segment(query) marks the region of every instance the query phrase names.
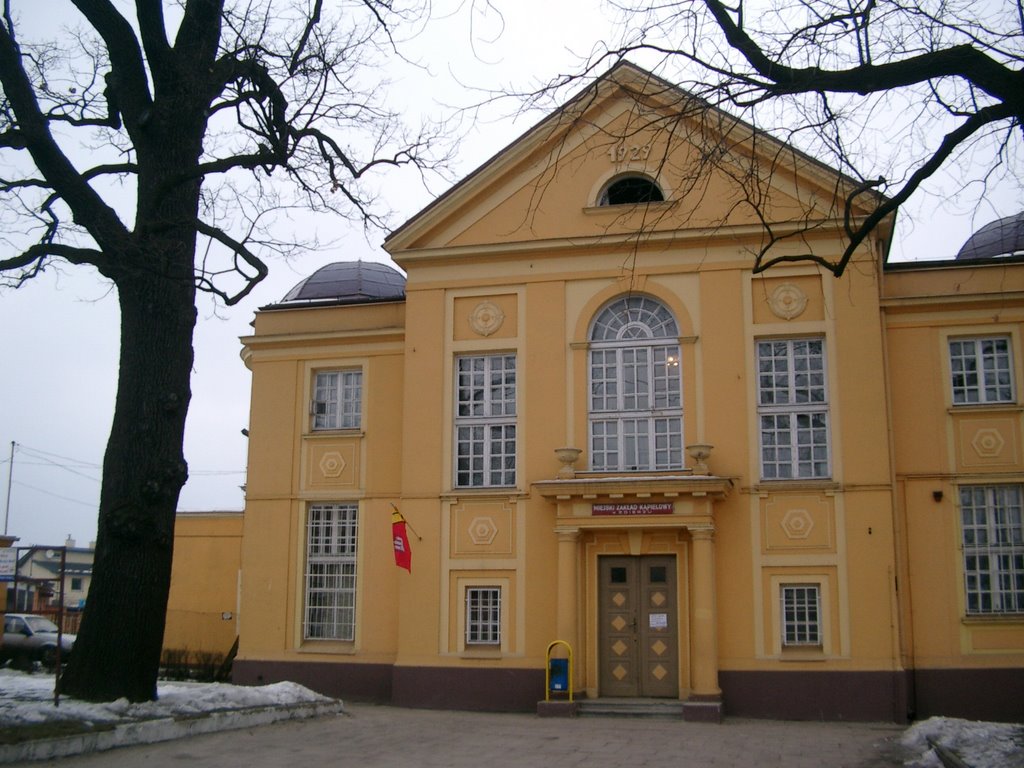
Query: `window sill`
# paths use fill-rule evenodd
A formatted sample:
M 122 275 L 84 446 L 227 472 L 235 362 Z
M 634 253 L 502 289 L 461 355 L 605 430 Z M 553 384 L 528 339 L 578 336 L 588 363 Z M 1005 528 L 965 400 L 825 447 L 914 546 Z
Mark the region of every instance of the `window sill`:
M 976 403 L 957 405 L 950 405 L 947 409 L 947 413 L 951 414 L 962 413 L 982 412 L 989 413 L 997 411 L 1001 411 L 1009 413 L 1018 413 L 1024 411 L 1024 406 L 1015 402 L 1007 402 L 1005 403 Z
M 670 477 L 669 478 L 683 476 L 702 477 L 693 473 L 693 468 L 681 468 L 670 470 L 640 469 L 634 470 L 621 469 L 575 470 L 575 478 L 587 479 L 624 478 L 622 479 Z
M 678 204 L 678 200 L 667 200 L 663 201 L 656 201 L 633 203 L 626 203 L 584 206 L 583 211 L 584 215 L 593 215 L 607 213 L 612 213 L 621 214 L 623 210 L 638 209 L 654 210 L 655 211 L 662 210 L 667 211 L 674 207 Z
M 459 652 L 459 657 L 463 659 L 495 660 L 503 658 L 504 654 L 500 648 L 486 648 L 472 649 L 466 648 Z
M 334 437 L 342 436 L 349 437 L 365 437 L 365 431 L 360 428 L 339 428 L 337 429 L 321 429 L 311 430 L 303 434 L 303 438 Z
M 841 484 L 829 478 L 822 479 L 798 478 L 791 479 L 780 479 L 762 480 L 750 486 L 750 491 L 755 493 L 762 492 L 768 492 L 779 489 L 839 491 Z
M 529 494 L 517 487 L 498 487 L 477 487 L 455 488 L 440 494 L 441 499 L 457 499 L 461 497 L 472 496 L 484 496 L 514 498 L 527 498 Z
M 966 625 L 1007 624 L 1020 624 L 1024 625 L 1024 613 L 1010 613 L 975 614 L 967 614 L 962 617 L 962 622 Z
M 325 640 L 311 639 L 307 639 L 302 641 L 300 646 L 296 648 L 296 652 L 302 654 L 356 655 L 356 650 L 353 642 L 342 641 Z
M 828 658 L 821 646 L 807 646 L 805 647 L 792 647 L 788 648 L 784 647 L 777 658 L 781 661 L 786 662 L 825 662 Z

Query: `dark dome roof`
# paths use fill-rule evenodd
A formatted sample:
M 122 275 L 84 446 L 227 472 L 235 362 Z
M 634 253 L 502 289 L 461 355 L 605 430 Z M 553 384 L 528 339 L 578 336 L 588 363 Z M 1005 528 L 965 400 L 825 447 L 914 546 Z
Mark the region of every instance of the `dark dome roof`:
M 281 302 L 322 302 L 355 303 L 404 299 L 406 278 L 394 268 L 383 263 L 356 261 L 327 264 L 300 282 L 285 295 Z
M 1024 255 L 1024 211 L 1015 215 L 1006 217 L 987 224 L 969 237 L 957 254 L 956 259 L 961 260 L 983 259 L 1003 256 Z

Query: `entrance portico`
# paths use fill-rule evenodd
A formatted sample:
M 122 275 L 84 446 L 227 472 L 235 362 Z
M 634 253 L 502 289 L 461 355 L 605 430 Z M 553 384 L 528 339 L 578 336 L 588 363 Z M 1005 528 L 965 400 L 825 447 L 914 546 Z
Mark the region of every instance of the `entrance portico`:
M 615 695 L 670 695 L 664 691 L 678 691 L 686 720 L 720 720 L 723 703 L 718 682 L 717 615 L 714 555 L 714 503 L 726 497 L 733 487 L 729 478 L 672 474 L 648 474 L 641 476 L 592 475 L 533 483 L 536 492 L 556 506 L 555 532 L 558 538 L 557 629 L 560 638 L 573 646 L 578 663 L 574 667 L 573 689 L 592 697 Z M 640 592 L 630 591 L 632 563 L 649 570 L 637 575 Z M 666 673 L 678 676 L 678 686 L 661 680 Z M 636 611 L 630 613 L 629 600 L 638 600 Z M 657 583 L 663 576 L 668 581 L 661 590 Z M 630 640 L 640 647 L 632 654 Z

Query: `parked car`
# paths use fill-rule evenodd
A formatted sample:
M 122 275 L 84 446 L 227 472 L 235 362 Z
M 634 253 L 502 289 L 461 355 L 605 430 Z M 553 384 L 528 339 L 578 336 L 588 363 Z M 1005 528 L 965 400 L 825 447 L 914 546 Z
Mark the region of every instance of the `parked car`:
M 50 670 L 57 664 L 58 626 L 44 616 L 32 614 L 6 614 L 4 621 L 4 632 L 0 649 L 0 664 L 11 660 L 16 667 L 28 668 L 37 661 Z M 76 636 L 72 634 L 62 634 L 61 639 L 61 663 L 69 658 Z

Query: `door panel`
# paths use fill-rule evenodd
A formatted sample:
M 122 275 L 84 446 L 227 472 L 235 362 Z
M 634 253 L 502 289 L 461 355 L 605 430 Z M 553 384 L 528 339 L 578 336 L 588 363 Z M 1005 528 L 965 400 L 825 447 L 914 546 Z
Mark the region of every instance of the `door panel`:
M 601 696 L 642 697 L 678 697 L 678 632 L 675 557 L 661 555 L 638 557 L 599 557 L 599 679 Z

